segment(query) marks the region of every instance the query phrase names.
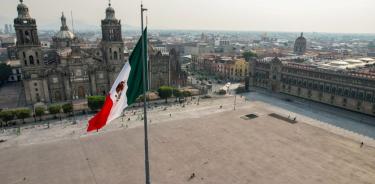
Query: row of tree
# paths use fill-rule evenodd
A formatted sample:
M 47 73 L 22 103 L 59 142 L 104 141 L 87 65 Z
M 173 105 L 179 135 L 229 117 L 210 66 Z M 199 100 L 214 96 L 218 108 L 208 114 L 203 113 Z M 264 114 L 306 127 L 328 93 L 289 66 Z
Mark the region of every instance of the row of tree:
M 161 86 L 158 90 L 158 94 L 160 98 L 165 99 L 165 102 L 168 103 L 168 98 L 172 97 L 172 96 L 176 98 L 176 100 L 182 101 L 180 100 L 186 97 L 192 96 L 191 92 L 189 91 L 181 91 L 180 89 L 169 86 Z
M 176 88 L 169 86 L 161 86 L 158 90 L 158 94 L 160 98 L 165 99 L 166 104 L 168 102 L 168 98 L 172 97 L 172 96 L 176 98 L 176 100 L 182 101 L 180 100 L 186 97 L 192 96 L 191 92 L 189 91 L 183 91 L 177 88 Z M 104 104 L 105 98 L 105 96 L 89 96 L 88 98 L 87 96 L 88 107 L 93 111 L 97 111 L 101 109 Z M 137 100 L 137 102 L 143 102 L 143 96 L 140 96 Z
M 8 125 L 9 122 L 16 119 L 22 119 L 23 124 L 24 123 L 26 118 L 28 118 L 32 116 L 35 118 L 35 117 L 39 117 L 41 121 L 42 116 L 46 114 L 46 113 L 54 115 L 55 119 L 57 114 L 64 113 L 69 115 L 69 114 L 73 112 L 73 106 L 71 103 L 67 103 L 62 105 L 58 104 L 54 104 L 50 105 L 47 109 L 43 106 L 41 106 L 35 107 L 35 112 L 33 113 L 31 109 L 27 108 L 12 109 L 2 110 L 0 113 L 0 118 L 4 123 L 5 121 L 5 125 Z M 2 126 L 4 124 L 2 123 L 1 123 Z

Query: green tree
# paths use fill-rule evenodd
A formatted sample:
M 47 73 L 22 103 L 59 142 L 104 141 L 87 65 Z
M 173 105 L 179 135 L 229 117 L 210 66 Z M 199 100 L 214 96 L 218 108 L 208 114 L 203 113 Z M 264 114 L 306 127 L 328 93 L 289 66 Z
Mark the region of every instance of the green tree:
M 41 106 L 39 106 L 35 108 L 35 115 L 40 117 L 40 122 L 42 120 L 42 116 L 44 115 L 46 110 L 45 107 Z
M 183 91 L 182 94 L 183 97 L 188 97 L 192 96 L 192 93 L 189 91 Z
M 247 51 L 242 54 L 246 61 L 248 61 L 252 58 L 254 57 L 257 58 L 258 57 L 257 54 L 251 51 Z
M 173 88 L 169 86 L 162 86 L 158 89 L 158 93 L 161 98 L 165 99 L 166 104 L 168 102 L 167 99 L 172 96 L 173 90 Z
M 56 114 L 59 114 L 61 111 L 61 105 L 57 104 L 53 104 L 55 105 L 50 105 L 48 108 L 49 113 L 54 115 L 55 119 L 56 118 Z
M 0 85 L 7 81 L 9 77 L 12 73 L 12 70 L 10 66 L 4 63 L 1 63 L 0 66 Z
M 8 125 L 8 122 L 14 119 L 15 115 L 14 111 L 12 110 L 4 110 L 0 112 L 0 117 L 2 120 L 3 121 L 7 124 L 5 125 Z
M 104 104 L 105 98 L 105 96 L 89 96 L 88 98 L 87 96 L 88 106 L 92 111 L 96 111 L 101 109 Z
M 62 105 L 62 109 L 64 113 L 69 114 L 72 112 L 73 112 L 73 104 L 71 103 L 67 103 Z
M 177 102 L 177 99 L 180 103 L 181 101 L 181 97 L 183 97 L 182 91 L 177 88 L 173 88 L 173 95 L 176 99 Z
M 24 119 L 31 117 L 31 110 L 27 108 L 23 108 L 25 109 L 19 109 L 15 110 L 15 114 L 17 118 L 18 119 L 22 119 L 22 122 L 25 123 Z

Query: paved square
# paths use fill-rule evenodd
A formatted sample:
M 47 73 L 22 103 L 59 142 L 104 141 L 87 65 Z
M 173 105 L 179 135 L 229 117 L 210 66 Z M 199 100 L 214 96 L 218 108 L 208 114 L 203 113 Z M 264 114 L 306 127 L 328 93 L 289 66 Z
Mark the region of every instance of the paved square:
M 184 117 L 162 120 L 162 111 L 159 119 L 155 118 L 150 127 L 150 153 L 151 177 L 154 184 L 207 183 L 211 184 L 284 183 L 292 184 L 339 183 L 371 184 L 375 182 L 375 148 L 366 144 L 360 149 L 360 142 L 305 123 L 301 120 L 294 125 L 282 120 L 267 115 L 274 112 L 268 105 L 260 102 L 245 103 L 238 106 L 235 111 L 231 110 L 229 101 L 224 101 L 226 109 L 203 112 L 214 106 L 204 105 L 196 106 L 194 111 L 182 110 L 173 114 L 174 117 L 185 113 Z M 97 134 L 81 136 L 69 139 L 53 140 L 48 142 L 27 144 L 0 148 L 0 176 L 2 184 L 24 183 L 43 184 L 90 183 L 116 184 L 121 183 L 127 183 L 131 184 L 144 183 L 143 127 L 137 126 L 131 128 L 107 131 Z M 254 119 L 246 120 L 240 117 L 255 112 L 259 117 Z M 151 117 L 156 116 L 151 112 Z M 194 172 L 194 177 L 190 178 Z

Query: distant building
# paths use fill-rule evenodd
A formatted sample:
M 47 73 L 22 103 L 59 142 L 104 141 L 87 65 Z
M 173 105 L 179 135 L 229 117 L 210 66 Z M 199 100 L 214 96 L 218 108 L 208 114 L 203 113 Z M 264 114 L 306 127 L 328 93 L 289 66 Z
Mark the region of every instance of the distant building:
M 102 38 L 100 44 L 95 47 L 89 47 L 81 48 L 81 45 L 67 26 L 65 15 L 61 16 L 61 26 L 60 30 L 53 38 L 53 48 L 44 48 L 39 39 L 37 29 L 36 20 L 30 16 L 28 7 L 22 1 L 17 7 L 18 15 L 14 20 L 14 25 L 17 37 L 16 50 L 20 62 L 23 75 L 23 85 L 25 92 L 27 104 L 33 104 L 39 102 L 52 103 L 69 100 L 84 99 L 90 95 L 105 95 L 114 81 L 126 61 L 124 57 L 124 45 L 122 40 L 120 20 L 116 19 L 114 9 L 109 5 L 106 10 L 106 17 L 102 21 Z
M 371 57 L 375 57 L 375 43 L 374 42 L 370 42 L 368 46 L 368 51 L 367 56 Z
M 6 64 L 10 66 L 12 70 L 12 74 L 9 76 L 8 81 L 11 82 L 17 82 L 22 80 L 22 73 L 20 60 L 11 60 L 7 62 L 8 63 Z
M 150 89 L 157 90 L 161 86 L 165 85 L 168 86 L 180 87 L 186 85 L 187 78 L 187 74 L 181 70 L 181 65 L 180 56 L 178 52 L 173 48 L 169 50 L 164 47 L 150 47 L 149 52 L 149 80 Z
M 0 38 L 1 46 L 3 48 L 12 47 L 10 46 L 15 46 L 16 40 L 16 38 L 12 36 L 8 36 L 10 37 L 4 37 Z
M 294 53 L 298 55 L 304 55 L 306 51 L 306 49 L 307 43 L 306 38 L 303 37 L 303 33 L 301 33 L 301 36 L 296 39 L 294 46 Z
M 368 58 L 360 60 L 334 61 L 329 64 L 324 63 L 318 66 L 314 63 L 309 64 L 303 63 L 298 64 L 293 62 L 283 61 L 275 57 L 272 61 L 260 60 L 251 60 L 249 66 L 249 86 L 267 89 L 273 92 L 282 93 L 322 103 L 334 106 L 375 116 L 375 72 L 370 70 L 375 65 L 375 60 Z M 355 67 L 359 69 L 345 69 L 349 67 Z
M 192 69 L 196 71 L 204 72 L 210 75 L 214 75 L 222 79 L 228 80 L 239 81 L 243 81 L 247 75 L 248 73 L 248 64 L 250 64 L 244 60 L 246 59 L 240 58 L 228 57 L 216 55 L 210 54 L 212 55 L 195 56 L 194 54 L 192 57 Z

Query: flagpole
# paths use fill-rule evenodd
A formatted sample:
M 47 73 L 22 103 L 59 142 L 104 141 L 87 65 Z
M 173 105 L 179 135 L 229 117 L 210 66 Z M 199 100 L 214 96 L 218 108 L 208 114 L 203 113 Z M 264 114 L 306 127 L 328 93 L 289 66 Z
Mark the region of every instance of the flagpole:
M 141 4 L 141 29 L 142 37 L 141 35 L 142 40 L 142 44 L 141 42 L 142 47 L 141 60 L 143 67 L 143 95 L 144 105 L 143 103 L 144 109 L 144 132 L 145 160 L 145 183 L 147 184 L 151 184 L 150 180 L 149 163 L 148 143 L 148 135 L 147 116 L 147 107 L 146 90 L 147 86 L 146 81 L 146 70 L 147 72 L 145 54 L 147 54 L 148 53 L 144 53 L 145 49 L 145 47 L 144 43 L 148 40 L 143 40 L 145 39 L 145 35 L 143 35 L 144 30 L 143 25 L 143 12 L 148 10 L 144 8 L 143 9 L 143 4 Z

